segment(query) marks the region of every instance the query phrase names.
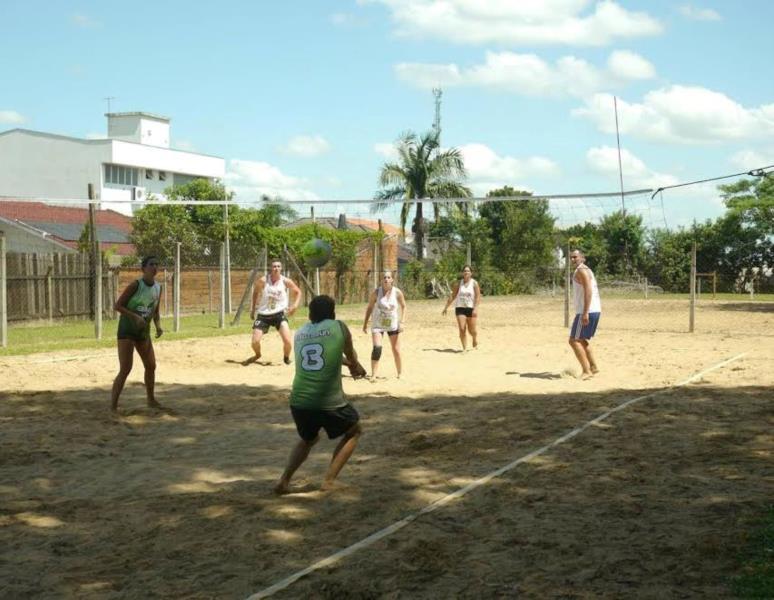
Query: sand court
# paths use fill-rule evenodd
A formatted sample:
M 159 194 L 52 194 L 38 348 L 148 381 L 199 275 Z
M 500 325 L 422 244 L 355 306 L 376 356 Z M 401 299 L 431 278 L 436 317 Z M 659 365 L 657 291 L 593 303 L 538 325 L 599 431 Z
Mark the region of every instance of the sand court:
M 323 439 L 297 474 L 299 493 L 279 498 L 270 493 L 297 436 L 286 404 L 294 368 L 283 365 L 280 337 L 273 331 L 265 337 L 262 365 L 238 365 L 250 352 L 248 335 L 157 343 L 157 396 L 170 413 L 145 409 L 139 359 L 122 395 L 118 420 L 108 417 L 109 388 L 118 366 L 114 351 L 69 352 L 0 359 L 3 379 L 0 389 L 0 541 L 7 550 L 0 566 L 0 595 L 10 597 L 146 598 L 151 597 L 244 598 L 356 542 L 503 465 L 549 443 L 628 399 L 651 394 L 744 352 L 745 356 L 679 389 L 644 400 L 337 564 L 296 582 L 276 597 L 540 597 L 574 594 L 578 597 L 669 596 L 722 597 L 746 524 L 772 497 L 772 361 L 774 357 L 774 305 L 715 302 L 700 305 L 696 334 L 687 335 L 687 301 L 607 299 L 595 347 L 602 372 L 591 381 L 580 381 L 562 322 L 560 298 L 485 299 L 480 318 L 480 349 L 461 353 L 453 317 L 441 317 L 438 302 L 409 303 L 409 321 L 403 337 L 404 377 L 396 381 L 390 350 L 385 348 L 377 382 L 345 380 L 345 390 L 363 417 L 364 436 L 335 493 L 317 492 L 334 443 Z M 349 321 L 363 363 L 370 355 L 370 336 L 361 333 L 362 309 L 344 307 L 338 315 Z

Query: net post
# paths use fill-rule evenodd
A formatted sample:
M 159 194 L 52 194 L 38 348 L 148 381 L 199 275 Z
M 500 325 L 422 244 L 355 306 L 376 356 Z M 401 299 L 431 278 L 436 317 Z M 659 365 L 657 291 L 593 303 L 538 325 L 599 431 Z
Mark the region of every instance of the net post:
M 466 264 L 471 265 L 472 260 L 471 257 L 472 254 L 471 249 L 471 243 L 469 242 L 467 243 L 466 254 Z
M 103 321 L 103 292 L 102 269 L 102 253 L 97 250 L 94 274 L 95 272 L 94 299 L 94 312 L 95 338 L 98 340 L 102 339 Z
M 695 240 L 692 245 L 690 277 L 689 288 L 690 292 L 689 313 L 689 332 L 693 334 L 695 327 L 695 317 L 696 295 L 696 265 L 697 261 L 696 256 L 697 249 Z
M 570 297 L 571 274 L 570 263 L 570 245 L 568 241 L 565 259 L 565 274 L 564 307 L 564 324 L 565 328 L 569 327 Z
M 8 343 L 7 338 L 7 263 L 6 242 L 5 233 L 0 230 L 0 346 L 6 348 Z
M 225 242 L 222 242 L 220 246 L 220 263 L 219 267 L 220 275 L 220 293 L 219 314 L 219 318 L 218 322 L 221 329 L 225 328 L 225 317 L 228 299 L 227 296 L 227 285 L 228 281 L 227 277 L 226 256 L 227 251 Z
M 173 281 L 173 328 L 174 332 L 180 332 L 180 306 L 181 302 L 180 293 L 180 288 L 181 268 L 180 261 L 181 243 L 176 241 L 175 254 L 175 259 Z
M 645 299 L 648 299 L 649 286 L 648 285 L 648 279 L 646 276 L 644 279 L 644 295 Z
M 374 240 L 373 243 L 373 289 L 376 289 L 379 285 L 379 279 L 380 279 L 378 271 L 378 246 L 376 240 Z
M 712 271 L 713 280 L 712 297 L 714 301 L 716 299 L 717 275 L 717 271 Z

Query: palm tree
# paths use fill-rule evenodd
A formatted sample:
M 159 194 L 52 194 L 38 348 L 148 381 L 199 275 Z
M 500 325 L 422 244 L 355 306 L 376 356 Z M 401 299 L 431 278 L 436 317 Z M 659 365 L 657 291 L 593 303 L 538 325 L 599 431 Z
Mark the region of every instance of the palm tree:
M 375 204 L 375 210 L 380 211 L 389 206 L 393 200 L 404 199 L 401 211 L 401 229 L 405 238 L 405 227 L 412 205 L 416 206 L 415 216 L 412 227 L 416 248 L 416 257 L 421 260 L 423 256 L 423 244 L 427 226 L 423 217 L 423 203 L 417 200 L 436 198 L 466 198 L 471 196 L 470 190 L 459 182 L 467 176 L 461 152 L 456 148 L 440 151 L 437 133 L 432 131 L 419 136 L 411 131 L 403 134 L 396 143 L 398 155 L 397 161 L 384 163 L 379 176 L 379 184 L 382 189 L 376 193 L 376 198 L 385 201 Z M 435 217 L 439 216 L 438 205 L 434 204 Z

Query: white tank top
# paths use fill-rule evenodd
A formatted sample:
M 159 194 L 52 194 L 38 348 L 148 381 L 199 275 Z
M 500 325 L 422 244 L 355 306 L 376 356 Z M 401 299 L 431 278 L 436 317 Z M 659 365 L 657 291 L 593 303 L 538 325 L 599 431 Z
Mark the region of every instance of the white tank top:
M 289 304 L 288 297 L 288 290 L 285 279 L 282 275 L 276 283 L 272 283 L 270 274 L 268 275 L 264 286 L 257 313 L 261 315 L 269 315 L 281 312 L 287 309 Z
M 473 308 L 475 299 L 475 287 L 477 284 L 475 279 L 471 278 L 469 282 L 465 284 L 464 279 L 460 281 L 455 303 L 455 308 Z
M 579 270 L 584 269 L 587 271 L 590 277 L 592 294 L 588 313 L 601 312 L 601 302 L 596 279 L 592 270 L 584 265 L 580 265 L 574 272 L 572 281 L 574 297 L 574 302 L 576 314 L 582 314 L 584 311 L 584 287 L 576 281 L 576 276 Z
M 397 297 L 398 288 L 393 286 L 389 293 L 385 294 L 382 285 L 376 289 L 377 299 L 372 318 L 372 330 L 387 331 L 394 331 L 398 329 L 399 321 L 399 315 Z

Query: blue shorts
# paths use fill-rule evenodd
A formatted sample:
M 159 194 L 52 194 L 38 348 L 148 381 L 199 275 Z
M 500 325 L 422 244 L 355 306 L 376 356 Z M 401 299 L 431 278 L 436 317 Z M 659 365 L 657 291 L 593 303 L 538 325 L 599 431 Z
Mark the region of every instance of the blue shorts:
M 570 338 L 588 340 L 594 336 L 597 328 L 601 313 L 597 312 L 593 313 L 589 313 L 589 323 L 585 326 L 582 325 L 582 314 L 576 314 L 575 318 L 570 329 Z

